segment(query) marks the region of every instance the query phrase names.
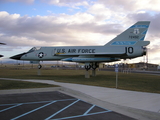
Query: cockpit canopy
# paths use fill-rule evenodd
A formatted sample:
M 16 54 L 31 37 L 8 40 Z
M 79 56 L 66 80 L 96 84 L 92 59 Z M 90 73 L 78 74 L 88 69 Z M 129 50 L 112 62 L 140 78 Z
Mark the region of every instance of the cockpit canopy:
M 28 52 L 28 53 L 33 52 L 37 50 L 40 50 L 42 48 L 40 47 L 35 47 L 31 48 Z

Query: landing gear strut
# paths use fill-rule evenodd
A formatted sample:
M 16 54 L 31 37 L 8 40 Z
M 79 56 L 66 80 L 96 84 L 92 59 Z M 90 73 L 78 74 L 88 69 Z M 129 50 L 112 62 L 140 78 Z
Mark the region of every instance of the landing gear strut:
M 41 75 L 41 71 L 42 65 L 40 63 L 38 66 L 37 75 Z
M 96 76 L 96 68 L 98 68 L 100 66 L 96 63 L 92 63 L 92 76 Z

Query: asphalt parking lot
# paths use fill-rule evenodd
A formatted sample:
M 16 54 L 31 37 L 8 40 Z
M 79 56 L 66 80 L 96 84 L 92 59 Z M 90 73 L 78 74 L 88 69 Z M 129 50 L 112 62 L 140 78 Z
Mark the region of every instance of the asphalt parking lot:
M 32 93 L 18 94 L 14 94 L 0 95 L 0 119 L 3 120 L 15 120 L 19 119 L 24 120 L 29 120 L 27 119 L 34 120 L 36 119 L 41 120 L 52 120 L 50 119 L 59 120 L 109 120 L 136 120 L 134 119 L 129 117 L 115 112 L 104 108 L 102 108 L 96 105 L 88 103 L 84 101 L 65 94 L 61 93 L 57 91 L 52 91 L 54 92 L 42 92 Z

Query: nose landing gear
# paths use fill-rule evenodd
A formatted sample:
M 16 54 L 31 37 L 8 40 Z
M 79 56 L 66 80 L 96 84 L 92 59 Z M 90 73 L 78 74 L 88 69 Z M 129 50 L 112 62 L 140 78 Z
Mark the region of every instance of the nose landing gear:
M 37 73 L 37 75 L 41 75 L 41 71 L 42 65 L 40 63 L 37 68 L 38 68 Z

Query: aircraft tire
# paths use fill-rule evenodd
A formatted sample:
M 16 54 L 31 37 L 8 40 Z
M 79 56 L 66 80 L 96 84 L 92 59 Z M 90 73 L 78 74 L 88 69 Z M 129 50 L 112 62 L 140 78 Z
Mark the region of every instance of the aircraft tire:
M 38 65 L 38 69 L 41 69 L 42 67 L 42 65 Z
M 91 65 L 85 65 L 85 69 L 88 71 L 91 67 Z
M 92 69 L 94 70 L 98 67 L 97 63 L 93 64 L 92 65 Z

